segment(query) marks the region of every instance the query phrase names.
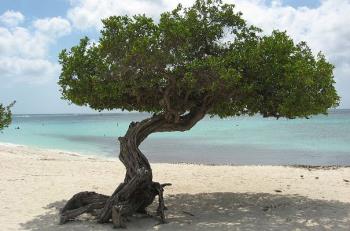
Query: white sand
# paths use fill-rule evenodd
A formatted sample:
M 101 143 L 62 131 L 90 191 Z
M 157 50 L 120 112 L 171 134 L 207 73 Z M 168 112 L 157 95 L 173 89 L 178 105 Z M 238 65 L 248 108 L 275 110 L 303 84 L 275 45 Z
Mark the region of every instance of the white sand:
M 173 186 L 166 188 L 167 224 L 157 226 L 158 220 L 150 217 L 133 217 L 127 225 L 129 230 L 350 230 L 350 183 L 345 182 L 344 179 L 350 180 L 350 168 L 343 168 L 327 170 L 321 170 L 275 166 L 211 166 L 180 164 L 152 164 L 154 175 L 154 180 L 162 183 L 171 182 Z M 78 191 L 95 191 L 106 194 L 111 194 L 117 185 L 123 180 L 124 168 L 119 161 L 84 157 L 67 153 L 10 145 L 0 145 L 0 230 L 113 230 L 111 224 L 101 225 L 85 216 L 76 221 L 68 223 L 62 226 L 58 225 L 58 209 L 63 207 L 65 201 Z M 153 204 L 149 210 L 153 212 L 157 204 Z M 274 192 L 279 189 L 283 192 Z

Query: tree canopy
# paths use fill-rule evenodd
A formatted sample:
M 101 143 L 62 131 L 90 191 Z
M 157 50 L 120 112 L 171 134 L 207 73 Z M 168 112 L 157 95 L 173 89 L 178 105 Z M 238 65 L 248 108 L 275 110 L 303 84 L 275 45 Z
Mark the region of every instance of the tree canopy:
M 10 109 L 14 104 L 16 102 L 14 102 L 7 106 L 3 106 L 3 104 L 0 104 L 0 131 L 7 127 L 8 127 L 12 120 L 12 114 L 10 110 Z
M 275 31 L 268 35 L 262 33 L 261 29 L 250 25 L 243 19 L 241 12 L 235 12 L 234 5 L 223 3 L 219 0 L 197 0 L 192 7 L 186 8 L 179 5 L 174 11 L 162 13 L 158 22 L 144 15 L 126 16 L 113 16 L 103 20 L 103 27 L 99 41 L 93 44 L 87 37 L 81 39 L 80 44 L 60 53 L 59 60 L 62 66 L 62 70 L 59 81 L 63 97 L 78 105 L 86 105 L 98 110 L 108 110 L 117 109 L 164 114 L 169 121 L 176 121 L 179 117 L 200 107 L 205 107 L 205 114 L 223 117 L 259 113 L 267 117 L 285 117 L 289 118 L 304 117 L 315 114 L 327 113 L 327 109 L 338 105 L 339 98 L 334 87 L 333 71 L 334 66 L 328 62 L 323 54 L 314 55 L 305 42 L 295 43 L 285 32 Z

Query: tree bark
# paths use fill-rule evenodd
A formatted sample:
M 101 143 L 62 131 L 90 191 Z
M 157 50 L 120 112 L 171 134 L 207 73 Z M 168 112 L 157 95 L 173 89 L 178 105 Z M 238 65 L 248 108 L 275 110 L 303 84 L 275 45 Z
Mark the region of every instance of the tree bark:
M 183 131 L 188 130 L 204 117 L 205 113 L 204 107 L 199 107 L 183 116 L 175 121 L 168 121 L 164 115 L 157 115 L 139 122 L 132 122 L 129 127 L 124 137 L 119 137 L 120 147 L 119 159 L 124 165 L 126 169 L 126 174 L 123 182 L 119 185 L 111 196 L 104 195 L 93 192 L 82 192 L 75 195 L 70 199 L 60 213 L 60 223 L 62 224 L 84 213 L 89 213 L 95 216 L 99 223 L 106 223 L 112 221 L 115 228 L 125 227 L 126 218 L 134 213 L 146 213 L 146 209 L 154 200 L 157 195 L 159 198 L 159 205 L 156 213 L 160 216 L 161 222 L 165 222 L 165 217 L 164 212 L 165 208 L 163 194 L 164 187 L 171 184 L 161 184 L 152 180 L 152 170 L 148 161 L 144 154 L 140 151 L 139 146 L 144 139 L 153 132 L 176 131 Z

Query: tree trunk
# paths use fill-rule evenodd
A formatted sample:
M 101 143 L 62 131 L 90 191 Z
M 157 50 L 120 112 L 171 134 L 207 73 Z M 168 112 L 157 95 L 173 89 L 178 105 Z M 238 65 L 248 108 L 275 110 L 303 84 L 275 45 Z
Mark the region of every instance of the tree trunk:
M 120 145 L 120 153 L 119 158 L 126 168 L 126 173 L 124 181 L 117 189 L 109 199 L 102 210 L 98 218 L 101 223 L 109 222 L 113 211 L 113 222 L 115 226 L 123 226 L 126 217 L 136 212 L 146 213 L 146 209 L 153 201 L 156 195 L 161 195 L 162 187 L 159 183 L 152 181 L 152 170 L 147 159 L 139 148 L 140 143 L 150 134 L 162 125 L 163 121 L 161 117 L 153 117 L 140 122 L 131 123 L 125 137 L 119 137 Z
M 61 211 L 60 223 L 62 224 L 84 213 L 89 213 L 96 216 L 99 223 L 104 223 L 109 222 L 111 218 L 115 227 L 125 227 L 126 218 L 136 212 L 142 213 L 146 213 L 146 209 L 154 200 L 157 195 L 159 196 L 159 202 L 158 213 L 163 223 L 164 221 L 163 187 L 171 184 L 161 184 L 152 181 L 152 170 L 147 159 L 139 148 L 140 143 L 150 134 L 155 131 L 164 124 L 164 119 L 158 115 L 140 122 L 132 122 L 124 137 L 119 137 L 120 145 L 120 153 L 119 158 L 126 168 L 125 181 L 121 183 L 110 197 L 92 192 L 82 192 L 75 195 L 70 199 Z
M 158 194 L 159 200 L 159 204 L 157 212 L 163 224 L 165 221 L 164 211 L 165 209 L 163 195 L 163 188 L 171 184 L 162 184 L 152 181 L 152 170 L 147 159 L 140 150 L 139 146 L 144 139 L 150 134 L 154 132 L 175 131 L 183 131 L 188 130 L 204 117 L 205 113 L 205 107 L 199 107 L 176 120 L 176 122 L 167 120 L 164 115 L 157 115 L 139 122 L 132 122 L 129 127 L 124 137 L 119 137 L 120 145 L 120 153 L 119 158 L 126 168 L 126 173 L 124 181 L 119 185 L 111 196 L 102 195 L 94 192 L 81 192 L 75 195 L 69 200 L 60 213 L 60 223 L 62 224 L 84 213 L 89 213 L 97 217 L 98 223 L 104 223 L 112 221 L 115 227 L 125 227 L 126 218 L 134 213 L 146 213 L 146 209 L 154 200 Z

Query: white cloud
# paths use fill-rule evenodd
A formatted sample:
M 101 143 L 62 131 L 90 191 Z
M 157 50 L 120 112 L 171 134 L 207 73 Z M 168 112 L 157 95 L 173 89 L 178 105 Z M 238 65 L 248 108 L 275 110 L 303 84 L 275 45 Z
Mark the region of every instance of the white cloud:
M 17 83 L 41 84 L 50 81 L 56 76 L 58 76 L 59 65 L 47 60 L 48 54 L 48 49 L 51 39 L 43 34 L 36 32 L 32 32 L 25 28 L 19 27 L 12 29 L 0 28 L 0 80 L 7 85 L 11 85 Z
M 39 19 L 33 22 L 33 24 L 37 31 L 46 35 L 47 36 L 55 37 L 55 38 L 63 36 L 69 34 L 71 31 L 71 26 L 69 21 L 60 17 L 54 17 L 52 18 Z
M 59 71 L 60 67 L 57 63 L 53 63 L 45 59 L 34 58 L 30 59 L 14 57 L 0 57 L 0 81 L 8 85 L 19 83 L 42 84 L 47 82 L 51 80 L 56 76 L 58 76 Z
M 0 16 L 0 22 L 1 22 L 7 26 L 13 27 L 18 25 L 19 24 L 23 22 L 25 17 L 24 16 L 22 13 L 15 11 L 9 10 L 7 11 L 1 15 Z
M 29 29 L 22 27 L 8 28 L 0 27 L 0 78 L 2 82 L 8 85 L 21 82 L 32 84 L 44 83 L 52 79 L 54 75 L 58 75 L 57 66 L 59 65 L 47 60 L 48 54 L 48 48 L 52 40 L 51 37 L 37 31 L 30 31 Z
M 21 57 L 32 58 L 43 57 L 47 55 L 48 38 L 41 34 L 32 32 L 27 29 L 22 27 L 18 27 L 11 29 L 0 27 L 0 57 Z
M 193 1 L 189 0 L 177 1 L 153 0 L 134 0 L 130 1 L 114 0 L 106 0 L 102 1 L 94 0 L 71 0 L 72 8 L 68 11 L 67 16 L 72 22 L 75 27 L 81 29 L 85 29 L 93 27 L 100 29 L 102 25 L 101 19 L 106 18 L 110 16 L 117 15 L 123 15 L 127 14 L 130 15 L 141 14 L 145 14 L 154 18 L 157 19 L 161 13 L 167 10 L 172 10 L 180 1 L 184 6 L 188 6 L 192 5 Z
M 16 83 L 37 84 L 42 84 L 52 80 L 59 75 L 60 67 L 58 63 L 49 60 L 49 47 L 56 42 L 56 38 L 69 34 L 71 31 L 71 27 L 69 21 L 60 17 L 55 17 L 53 18 L 37 19 L 31 24 L 34 26 L 26 27 L 14 26 L 14 23 L 7 23 L 5 27 L 0 27 L 0 81 L 6 85 L 11 85 Z M 21 13 L 17 12 L 19 15 L 23 15 Z

